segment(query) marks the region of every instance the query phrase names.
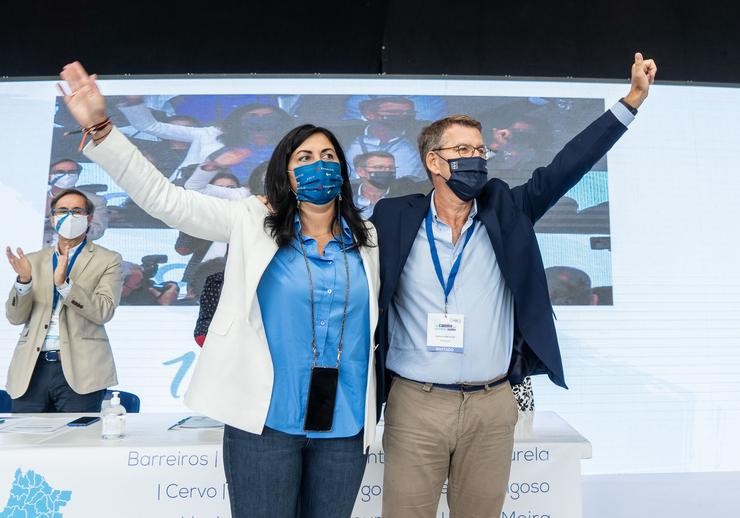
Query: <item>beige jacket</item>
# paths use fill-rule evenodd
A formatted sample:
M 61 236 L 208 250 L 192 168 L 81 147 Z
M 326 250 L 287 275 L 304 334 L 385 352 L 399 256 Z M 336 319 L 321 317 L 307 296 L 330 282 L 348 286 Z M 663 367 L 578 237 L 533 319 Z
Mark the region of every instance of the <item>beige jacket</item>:
M 117 384 L 116 370 L 108 338 L 104 326 L 113 316 L 120 299 L 122 283 L 121 256 L 99 245 L 89 242 L 80 253 L 69 275 L 72 287 L 66 299 L 60 299 L 61 308 L 59 316 L 61 364 L 66 380 L 75 392 L 85 394 Z M 32 267 L 32 285 L 30 291 L 21 296 L 17 292 L 14 283 L 5 306 L 7 319 L 12 325 L 23 325 L 9 368 L 7 379 L 7 391 L 13 399 L 22 396 L 28 388 L 34 368 L 47 332 L 52 310 L 53 297 L 52 262 L 53 247 L 48 247 L 27 255 Z

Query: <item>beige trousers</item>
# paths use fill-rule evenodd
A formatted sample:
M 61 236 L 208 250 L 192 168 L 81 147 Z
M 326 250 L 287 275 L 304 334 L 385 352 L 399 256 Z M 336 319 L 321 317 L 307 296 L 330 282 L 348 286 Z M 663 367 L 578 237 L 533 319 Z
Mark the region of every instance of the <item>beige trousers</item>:
M 454 391 L 434 388 L 399 377 L 394 377 L 384 415 L 385 424 L 383 443 L 385 453 L 383 507 L 383 518 L 435 518 L 444 481 L 448 479 L 447 496 L 451 518 L 500 518 L 509 478 L 515 426 L 518 418 L 518 409 L 509 383 L 505 382 L 492 388 L 475 392 Z

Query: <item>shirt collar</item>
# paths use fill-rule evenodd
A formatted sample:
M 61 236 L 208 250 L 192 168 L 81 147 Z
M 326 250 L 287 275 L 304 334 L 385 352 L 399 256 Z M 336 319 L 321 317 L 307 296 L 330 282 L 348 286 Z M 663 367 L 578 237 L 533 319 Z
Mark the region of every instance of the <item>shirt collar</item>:
M 433 190 L 431 195 L 430 208 L 434 222 L 437 223 L 445 224 L 443 221 L 439 220 L 435 203 L 435 197 L 436 191 Z M 466 224 L 471 222 L 477 215 L 478 210 L 477 207 L 477 200 L 473 198 L 473 204 L 467 219 Z
M 350 227 L 348 223 L 343 216 L 341 219 L 342 232 L 345 245 L 350 246 L 353 242 L 353 235 Z M 296 213 L 294 219 L 296 238 L 300 235 L 302 228 L 301 222 L 298 214 Z M 304 244 L 314 239 L 315 238 L 303 235 L 303 240 Z M 332 239 L 336 241 L 336 236 Z
M 87 241 L 83 240 L 82 242 L 68 250 L 68 256 L 72 256 L 77 250 L 80 247 Z M 54 252 L 55 254 L 59 254 L 59 245 L 58 240 L 54 248 Z

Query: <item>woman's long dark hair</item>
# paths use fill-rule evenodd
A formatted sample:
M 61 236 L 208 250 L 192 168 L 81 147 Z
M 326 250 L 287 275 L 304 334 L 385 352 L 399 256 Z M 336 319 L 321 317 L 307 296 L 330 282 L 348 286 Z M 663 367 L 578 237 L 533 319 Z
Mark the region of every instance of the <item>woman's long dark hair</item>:
M 272 213 L 265 218 L 265 225 L 279 246 L 287 245 L 292 242 L 295 236 L 294 218 L 297 213 L 297 198 L 291 188 L 288 170 L 290 158 L 295 151 L 305 140 L 315 134 L 320 133 L 327 137 L 333 146 L 340 164 L 343 181 L 341 189 L 341 201 L 334 201 L 339 204 L 341 214 L 351 229 L 356 246 L 371 246 L 367 229 L 359 211 L 354 204 L 352 189 L 349 179 L 346 158 L 337 138 L 327 129 L 308 124 L 293 129 L 287 133 L 276 146 L 269 162 L 265 178 L 265 189 L 268 202 L 272 208 Z

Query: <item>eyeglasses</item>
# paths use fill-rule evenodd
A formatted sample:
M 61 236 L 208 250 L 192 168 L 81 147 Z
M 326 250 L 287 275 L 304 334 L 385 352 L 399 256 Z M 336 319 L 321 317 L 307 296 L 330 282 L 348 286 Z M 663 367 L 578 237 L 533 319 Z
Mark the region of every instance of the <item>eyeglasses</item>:
M 454 150 L 460 158 L 476 156 L 482 157 L 486 160 L 490 159 L 493 155 L 492 151 L 485 145 L 476 147 L 471 145 L 462 144 L 460 145 L 440 148 L 432 149 L 432 151 Z
M 67 214 L 71 214 L 75 216 L 85 215 L 89 214 L 86 208 L 77 208 L 79 207 L 69 209 L 61 207 L 59 208 L 55 208 L 51 210 L 52 215 L 59 217 L 60 216 L 66 216 Z

